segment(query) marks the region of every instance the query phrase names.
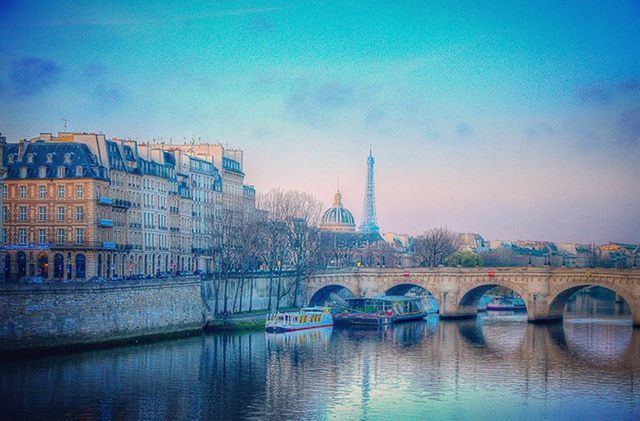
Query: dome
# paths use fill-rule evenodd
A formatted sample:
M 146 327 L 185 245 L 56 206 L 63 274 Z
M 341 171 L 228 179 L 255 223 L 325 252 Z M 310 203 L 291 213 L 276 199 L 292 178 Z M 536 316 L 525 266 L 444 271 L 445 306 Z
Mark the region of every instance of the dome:
M 355 221 L 351 212 L 342 206 L 342 198 L 339 191 L 335 193 L 333 206 L 324 212 L 320 226 L 321 229 L 326 231 L 347 232 L 355 232 Z

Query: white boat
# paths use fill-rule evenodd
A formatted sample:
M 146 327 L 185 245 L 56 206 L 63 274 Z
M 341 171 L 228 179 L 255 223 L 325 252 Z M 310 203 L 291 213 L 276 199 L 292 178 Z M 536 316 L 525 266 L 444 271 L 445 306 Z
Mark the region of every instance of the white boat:
M 267 316 L 265 327 L 266 332 L 288 332 L 300 330 L 333 326 L 333 317 L 328 307 L 318 307 L 306 307 L 297 312 L 274 313 Z

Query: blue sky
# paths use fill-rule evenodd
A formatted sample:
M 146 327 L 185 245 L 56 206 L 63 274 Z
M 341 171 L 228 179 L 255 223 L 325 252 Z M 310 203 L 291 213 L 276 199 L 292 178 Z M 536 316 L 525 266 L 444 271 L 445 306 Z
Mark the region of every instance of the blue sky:
M 215 140 L 245 149 L 247 180 L 261 190 L 277 186 L 313 192 L 328 205 L 339 182 L 346 204 L 360 220 L 365 173 L 365 158 L 371 143 L 376 157 L 379 224 L 385 230 L 414 233 L 439 225 L 501 239 L 550 239 L 560 241 L 640 241 L 640 32 L 640 1 L 627 2 L 428 2 L 288 1 L 238 2 L 100 2 L 0 2 L 0 129 L 11 141 L 62 128 L 62 118 L 69 118 L 71 130 L 98 131 L 117 137 Z

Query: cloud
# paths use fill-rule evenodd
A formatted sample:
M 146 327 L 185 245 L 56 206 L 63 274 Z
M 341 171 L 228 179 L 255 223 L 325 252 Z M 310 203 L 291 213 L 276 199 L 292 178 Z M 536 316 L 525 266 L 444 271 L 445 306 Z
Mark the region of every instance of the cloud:
M 97 85 L 93 92 L 93 100 L 97 105 L 99 109 L 103 111 L 107 111 L 111 109 L 116 108 L 124 104 L 126 100 L 126 96 L 120 88 L 113 86 L 105 86 L 101 84 Z
M 328 126 L 336 117 L 337 112 L 350 108 L 356 103 L 356 91 L 355 87 L 339 81 L 331 81 L 322 83 L 318 85 L 307 82 L 300 82 L 290 95 L 286 102 L 286 111 L 292 115 L 296 120 L 301 121 L 313 126 Z
M 53 61 L 48 61 L 33 57 L 29 57 L 18 60 L 12 62 L 10 73 L 11 81 L 14 93 L 20 96 L 26 96 L 38 94 L 42 92 L 57 82 L 62 69 Z
M 632 78 L 622 82 L 614 84 L 604 85 L 598 82 L 591 83 L 578 86 L 576 90 L 576 95 L 579 100 L 585 103 L 596 105 L 600 105 L 607 104 L 622 96 L 638 91 L 640 88 L 640 84 L 637 79 Z
M 94 80 L 98 78 L 103 77 L 107 72 L 107 67 L 100 63 L 93 63 L 83 67 L 82 73 L 85 78 L 89 80 Z
M 469 124 L 465 123 L 460 123 L 456 125 L 456 132 L 459 137 L 463 138 L 467 138 L 473 136 L 473 130 L 471 126 Z
M 264 18 L 256 18 L 251 21 L 248 26 L 249 31 L 261 35 L 267 35 L 273 33 L 275 30 L 275 26 L 271 20 Z
M 621 142 L 627 145 L 634 145 L 636 146 L 640 145 L 640 105 L 623 113 L 619 119 L 618 128 L 618 135 Z
M 552 137 L 555 133 L 555 130 L 550 126 L 541 122 L 540 124 L 535 124 L 530 126 L 525 129 L 525 136 L 530 140 L 536 140 L 548 138 Z

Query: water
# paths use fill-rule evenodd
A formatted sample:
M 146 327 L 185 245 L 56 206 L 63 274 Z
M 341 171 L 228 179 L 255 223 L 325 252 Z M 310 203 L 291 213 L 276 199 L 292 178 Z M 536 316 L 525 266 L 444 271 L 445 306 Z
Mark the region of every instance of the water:
M 232 334 L 213 334 L 131 346 L 7 362 L 1 362 L 0 395 L 0 418 L 78 419 L 235 419 L 239 418 L 300 419 L 638 419 L 640 415 L 640 330 L 632 328 L 630 319 L 607 316 L 571 319 L 563 325 L 539 326 L 528 324 L 523 313 L 488 314 L 472 320 L 443 322 L 433 315 L 424 321 L 397 325 L 381 330 L 327 328 L 290 334 L 268 335 L 263 332 Z

